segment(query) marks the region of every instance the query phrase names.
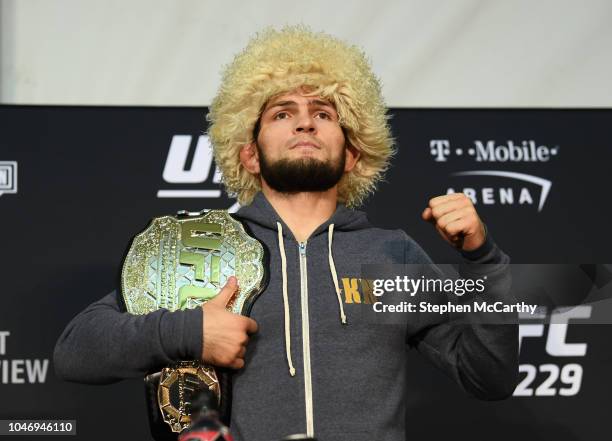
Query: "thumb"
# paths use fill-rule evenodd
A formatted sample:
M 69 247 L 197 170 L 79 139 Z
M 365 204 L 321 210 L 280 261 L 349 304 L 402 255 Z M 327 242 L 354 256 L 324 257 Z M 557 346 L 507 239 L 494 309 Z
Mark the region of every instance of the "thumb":
M 220 306 L 225 308 L 227 304 L 232 297 L 238 289 L 238 285 L 236 277 L 232 276 L 228 278 L 226 283 L 216 296 L 207 303 Z
M 434 218 L 432 209 L 430 207 L 426 207 L 422 213 L 422 219 L 426 221 L 435 223 L 435 218 Z

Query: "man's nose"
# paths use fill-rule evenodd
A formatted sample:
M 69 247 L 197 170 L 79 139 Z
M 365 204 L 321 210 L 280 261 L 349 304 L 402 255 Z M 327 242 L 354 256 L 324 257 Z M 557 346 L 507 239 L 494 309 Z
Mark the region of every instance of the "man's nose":
M 313 133 L 316 131 L 316 127 L 313 116 L 308 112 L 302 113 L 296 119 L 296 124 L 294 129 L 296 133 Z

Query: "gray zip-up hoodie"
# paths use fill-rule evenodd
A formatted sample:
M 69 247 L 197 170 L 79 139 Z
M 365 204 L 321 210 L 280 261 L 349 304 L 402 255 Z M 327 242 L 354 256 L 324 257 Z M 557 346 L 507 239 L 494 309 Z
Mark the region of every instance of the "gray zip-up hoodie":
M 406 322 L 403 326 L 378 325 L 366 320 L 360 309 L 366 307 L 366 294 L 359 290 L 362 264 L 430 264 L 431 260 L 419 246 L 401 230 L 386 230 L 373 227 L 362 212 L 350 210 L 340 204 L 331 218 L 316 229 L 306 242 L 299 243 L 263 195 L 259 192 L 251 205 L 239 209 L 237 216 L 266 249 L 269 257 L 269 283 L 252 306 L 251 317 L 259 324 L 259 330 L 250 340 L 245 358 L 246 366 L 233 376 L 231 430 L 237 441 L 273 441 L 294 433 L 306 433 L 316 436 L 319 441 L 405 440 L 406 347 L 414 347 L 450 376 L 467 392 L 482 399 L 500 399 L 511 395 L 516 384 L 518 359 L 518 325 L 463 325 L 417 319 L 415 314 L 405 314 Z M 56 374 L 67 380 L 91 383 L 108 383 L 124 378 L 140 376 L 178 360 L 200 358 L 202 345 L 202 309 L 171 312 L 162 310 L 143 316 L 135 316 L 125 313 L 118 293 L 114 292 L 90 306 L 71 321 L 58 341 L 54 355 Z M 488 236 L 484 246 L 463 254 L 464 260 L 484 264 L 497 279 L 509 277 L 508 258 Z

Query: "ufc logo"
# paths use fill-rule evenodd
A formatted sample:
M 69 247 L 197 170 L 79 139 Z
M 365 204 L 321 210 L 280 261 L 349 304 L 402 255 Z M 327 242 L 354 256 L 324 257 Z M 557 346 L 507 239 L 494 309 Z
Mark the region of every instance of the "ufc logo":
M 192 135 L 174 135 L 172 139 L 162 176 L 165 182 L 176 184 L 196 184 L 205 182 L 208 178 L 212 168 L 213 160 L 212 148 L 209 139 L 208 135 L 200 135 L 197 140 L 195 146 L 195 150 L 191 164 L 187 165 L 187 161 L 192 145 Z M 221 175 L 217 170 L 213 178 L 213 183 L 219 184 L 221 180 Z

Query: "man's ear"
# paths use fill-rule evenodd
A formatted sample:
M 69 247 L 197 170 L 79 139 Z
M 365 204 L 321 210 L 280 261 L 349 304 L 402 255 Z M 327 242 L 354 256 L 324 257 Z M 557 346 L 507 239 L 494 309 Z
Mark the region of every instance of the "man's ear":
M 349 143 L 347 141 L 346 148 L 346 155 L 344 171 L 349 172 L 354 168 L 358 161 L 361 155 L 360 151 Z
M 254 142 L 253 142 L 243 145 L 240 151 L 240 161 L 244 168 L 250 173 L 255 175 L 260 173 L 260 169 L 259 160 L 257 149 Z

